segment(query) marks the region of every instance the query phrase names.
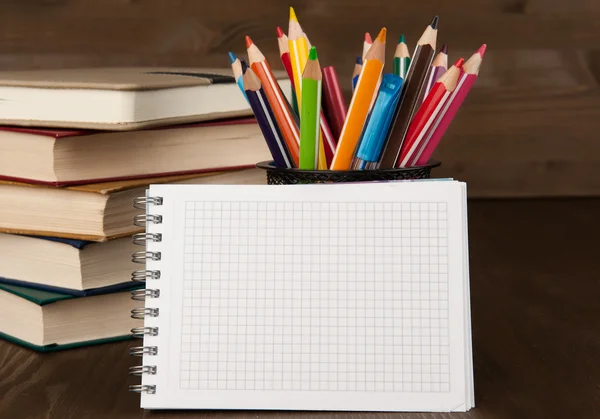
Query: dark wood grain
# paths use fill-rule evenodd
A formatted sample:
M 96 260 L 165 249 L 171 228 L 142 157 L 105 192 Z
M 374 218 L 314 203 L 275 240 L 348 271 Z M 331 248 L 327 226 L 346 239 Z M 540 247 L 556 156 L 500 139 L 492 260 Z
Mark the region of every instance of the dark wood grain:
M 364 31 L 375 33 L 383 26 L 387 26 L 389 39 L 386 57 L 391 57 L 396 39 L 401 32 L 405 33 L 411 49 L 434 14 L 440 15 L 439 44 L 448 42 L 451 61 L 470 54 L 485 41 L 489 46 L 479 81 L 449 130 L 435 156 L 444 162 L 438 174 L 468 180 L 470 196 L 577 196 L 600 195 L 600 178 L 594 174 L 600 162 L 600 143 L 597 139 L 600 116 L 600 32 L 597 25 L 600 3 L 596 0 L 440 0 L 396 3 L 385 0 L 297 0 L 292 3 L 312 43 L 318 47 L 321 65 L 336 65 L 346 96 L 350 96 L 350 78 L 356 56 L 361 50 Z M 228 66 L 227 51 L 245 55 L 243 36 L 249 34 L 276 68 L 280 68 L 275 35 L 276 24 L 287 28 L 288 4 L 273 0 L 242 2 L 235 0 L 206 1 L 184 0 L 10 0 L 0 2 L 0 69 L 146 65 L 191 66 Z
M 206 412 L 200 411 L 152 412 L 139 410 L 139 396 L 127 392 L 127 386 L 139 381 L 126 375 L 128 366 L 137 361 L 126 352 L 132 341 L 49 354 L 39 354 L 4 341 L 0 341 L 0 418 L 59 418 L 63 419 L 198 418 L 218 417 L 251 418 L 279 417 L 342 418 L 472 419 L 565 418 L 589 419 L 600 417 L 600 318 L 597 244 L 600 228 L 597 218 L 600 211 L 600 200 L 577 200 L 557 200 L 477 201 L 469 203 L 469 225 L 471 260 L 471 290 L 476 408 L 464 414 L 321 413 L 275 412 Z

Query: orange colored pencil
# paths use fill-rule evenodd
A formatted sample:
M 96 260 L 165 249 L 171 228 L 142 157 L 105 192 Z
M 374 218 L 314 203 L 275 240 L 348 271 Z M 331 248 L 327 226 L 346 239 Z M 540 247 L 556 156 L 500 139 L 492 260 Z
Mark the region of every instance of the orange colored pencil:
M 385 47 L 386 37 L 386 28 L 382 28 L 367 54 L 350 104 L 348 112 L 338 143 L 336 152 L 331 165 L 331 170 L 349 170 L 355 151 L 357 145 L 372 103 L 377 91 L 384 64 Z
M 252 69 L 260 79 L 266 96 L 270 104 L 286 144 L 297 167 L 299 163 L 299 129 L 288 103 L 281 90 L 264 55 L 253 42 L 250 37 L 246 36 L 246 43 L 250 65 Z

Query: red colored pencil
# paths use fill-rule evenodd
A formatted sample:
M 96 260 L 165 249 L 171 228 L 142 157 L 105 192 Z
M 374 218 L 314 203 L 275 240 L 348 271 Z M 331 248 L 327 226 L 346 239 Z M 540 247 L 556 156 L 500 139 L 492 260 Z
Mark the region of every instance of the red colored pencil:
M 334 138 L 339 138 L 347 113 L 347 107 L 345 101 L 336 71 L 334 67 L 330 66 L 322 68 L 323 78 L 323 110 Z
M 292 84 L 292 88 L 294 88 L 294 81 L 289 51 L 288 37 L 279 26 L 275 29 L 277 30 L 278 43 L 281 61 L 287 73 Z
M 396 163 L 395 167 L 409 167 L 416 163 L 418 151 L 423 144 L 422 141 L 433 123 L 440 113 L 449 97 L 456 88 L 460 72 L 460 68 L 465 60 L 461 58 L 437 81 L 416 113 L 409 127 L 406 139 L 403 144 L 400 155 Z

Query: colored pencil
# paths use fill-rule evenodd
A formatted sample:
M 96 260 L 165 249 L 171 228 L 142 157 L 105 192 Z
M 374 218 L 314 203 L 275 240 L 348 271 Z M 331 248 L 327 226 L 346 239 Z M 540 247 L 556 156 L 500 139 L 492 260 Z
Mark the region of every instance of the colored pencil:
M 278 45 L 280 54 L 280 58 L 283 65 L 287 73 L 292 85 L 292 89 L 291 93 L 292 99 L 292 105 L 295 113 L 298 115 L 299 111 L 294 83 L 294 81 L 289 52 L 289 43 L 287 35 L 283 31 L 279 26 L 276 29 L 278 40 Z
M 251 68 L 247 68 L 243 77 L 246 95 L 261 130 L 277 167 L 291 168 L 296 167 L 278 127 L 260 80 Z
M 487 45 L 483 44 L 463 65 L 461 74 L 456 88 L 437 119 L 424 142 L 424 146 L 415 164 L 420 165 L 426 164 L 429 160 L 466 97 L 478 77 L 479 71 Z
M 347 113 L 347 107 L 335 68 L 332 66 L 322 68 L 323 82 L 323 109 L 334 139 L 339 138 Z
M 406 77 L 410 64 L 411 59 L 405 39 L 404 35 L 401 33 L 398 43 L 396 47 L 394 56 L 393 61 L 393 74 L 394 74 L 400 77 L 404 80 Z
M 364 38 L 362 54 L 361 58 L 364 60 L 367 53 L 373 42 L 371 36 L 369 32 L 366 32 Z
M 417 112 L 410 126 L 399 157 L 396 167 L 407 167 L 414 166 L 417 160 L 418 155 L 423 145 L 424 138 L 445 105 L 447 101 L 456 87 L 460 73 L 460 68 L 465 60 L 461 57 L 434 85 L 434 86 Z
M 300 24 L 293 8 L 294 7 L 290 7 L 290 17 L 288 35 L 288 44 L 294 78 L 294 85 L 298 102 L 299 112 L 302 113 L 302 76 L 308 57 L 310 43 Z M 319 161 L 318 170 L 327 170 L 332 159 L 336 144 L 324 116 L 322 116 L 320 125 L 321 129 L 321 133 L 319 139 Z
M 332 170 L 348 170 L 350 166 L 371 106 L 377 93 L 377 89 L 381 76 L 384 64 L 386 33 L 386 28 L 382 28 L 368 52 L 354 93 L 352 97 L 347 116 L 338 141 L 337 149 L 330 168 Z
M 398 104 L 391 128 L 389 132 L 379 165 L 379 169 L 390 169 L 394 167 L 398 158 L 406 134 L 414 113 L 417 108 L 417 100 L 424 86 L 427 73 L 433 59 L 437 35 L 438 17 L 436 16 L 425 30 L 418 42 L 411 64 L 404 83 L 402 95 Z
M 426 86 L 424 90 L 423 101 L 427 94 L 440 77 L 445 74 L 448 68 L 448 64 L 447 45 L 444 44 L 432 62 L 427 79 Z
M 356 59 L 354 69 L 352 75 L 352 91 L 354 92 L 359 77 L 362 70 L 363 65 L 363 61 L 362 57 L 358 56 Z
M 321 106 L 322 74 L 319 63 L 316 48 L 312 47 L 309 53 L 308 61 L 303 72 L 302 105 L 301 109 L 300 154 L 300 169 L 310 170 L 314 170 L 318 167 L 319 149 L 320 123 Z
M 242 72 L 241 61 L 237 58 L 235 54 L 230 51 L 228 54 L 233 73 L 235 79 L 241 91 L 246 98 L 245 90 L 244 89 L 242 76 L 243 76 Z
M 301 102 L 302 74 L 307 61 L 309 49 L 308 46 L 308 41 L 303 32 L 295 13 L 294 9 L 290 6 L 290 15 L 288 35 L 288 45 L 293 77 L 293 82 L 300 111 L 301 109 Z
M 246 36 L 246 44 L 251 68 L 261 81 L 262 87 L 278 124 L 288 149 L 296 165 L 299 163 L 299 148 L 300 136 L 299 129 L 288 103 L 279 86 L 265 57 L 259 49 L 253 42 L 250 37 Z

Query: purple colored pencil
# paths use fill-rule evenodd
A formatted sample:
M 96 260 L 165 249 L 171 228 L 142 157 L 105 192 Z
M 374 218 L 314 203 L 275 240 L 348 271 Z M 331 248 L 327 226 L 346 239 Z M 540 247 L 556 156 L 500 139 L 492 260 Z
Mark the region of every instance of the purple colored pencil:
M 447 70 L 448 66 L 448 61 L 447 46 L 445 43 L 441 48 L 439 53 L 436 56 L 433 61 L 429 72 L 427 78 L 426 88 L 425 88 L 423 97 L 421 98 L 421 102 L 423 101 L 433 86 L 437 81 Z
M 275 163 L 276 167 L 287 168 L 293 168 L 295 165 L 291 155 L 288 150 L 264 91 L 260 80 L 254 72 L 242 61 L 242 68 L 244 72 L 243 79 L 243 83 L 248 101 L 253 111 L 259 126 Z

